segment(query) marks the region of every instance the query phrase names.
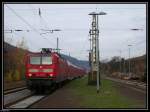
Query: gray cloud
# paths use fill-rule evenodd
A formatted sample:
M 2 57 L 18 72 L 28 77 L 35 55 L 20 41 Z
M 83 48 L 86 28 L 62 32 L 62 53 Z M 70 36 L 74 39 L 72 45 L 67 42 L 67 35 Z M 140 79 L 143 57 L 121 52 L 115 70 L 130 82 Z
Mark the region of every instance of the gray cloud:
M 16 45 L 16 42 L 23 37 L 27 40 L 29 48 L 33 51 L 37 51 L 43 47 L 49 47 L 56 48 L 56 38 L 59 37 L 60 43 L 60 47 L 63 49 L 62 52 L 68 55 L 70 51 L 72 57 L 73 56 L 82 59 L 88 60 L 88 54 L 87 50 L 89 49 L 88 33 L 91 26 L 91 16 L 87 15 L 91 12 L 96 11 L 102 11 L 107 12 L 107 16 L 99 16 L 100 40 L 100 53 L 101 59 L 109 58 L 116 55 L 120 55 L 118 50 L 122 50 L 122 56 L 128 58 L 128 44 L 134 44 L 143 41 L 141 45 L 137 45 L 133 46 L 133 56 L 142 55 L 146 50 L 146 4 L 6 4 L 10 7 L 19 15 L 27 21 L 31 25 L 39 31 L 39 33 L 35 32 L 25 23 L 19 18 L 10 10 L 4 5 L 4 29 L 23 29 L 25 30 L 29 28 L 30 32 L 22 32 L 14 34 L 15 33 L 9 34 L 5 34 L 5 42 L 9 38 L 13 38 L 12 44 Z M 52 35 L 51 33 L 41 36 L 38 34 L 43 32 L 39 29 L 46 29 L 47 26 L 50 29 L 61 29 L 61 32 L 54 32 Z M 43 19 L 39 18 L 38 11 L 39 6 L 40 7 L 42 14 L 41 14 Z M 142 31 L 135 31 L 129 30 L 133 28 L 142 28 Z

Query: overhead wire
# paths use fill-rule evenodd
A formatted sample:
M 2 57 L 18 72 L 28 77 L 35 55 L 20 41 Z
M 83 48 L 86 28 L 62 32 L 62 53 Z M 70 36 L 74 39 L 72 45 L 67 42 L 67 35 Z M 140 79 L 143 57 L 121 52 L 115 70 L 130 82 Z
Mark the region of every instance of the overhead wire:
M 40 22 L 43 23 L 46 29 L 50 30 L 49 26 L 48 25 L 45 19 L 44 19 L 41 11 L 41 8 L 38 6 L 39 7 L 39 16 L 40 16 Z M 43 38 L 47 40 L 47 42 L 50 42 L 48 38 Z M 42 34 L 51 33 L 51 32 L 42 33 Z M 33 7 L 32 8 L 34 9 Z M 53 32 L 52 33 L 53 33 Z
M 40 34 L 40 32 L 26 21 L 25 19 L 18 14 L 17 15 L 16 11 L 7 5 L 5 6 L 7 7 L 19 18 L 25 23 L 32 29 L 34 30 L 32 31 L 34 31 L 38 34 Z M 45 36 L 39 35 L 43 37 Z M 52 42 L 51 41 L 51 43 L 52 43 Z M 53 45 L 54 45 L 54 44 L 53 43 Z
M 81 50 L 80 50 L 79 54 L 82 54 L 83 51 L 87 51 L 85 50 L 84 49 L 87 44 L 86 43 L 87 39 L 88 40 L 90 35 L 88 33 L 88 39 L 86 37 L 83 44 L 81 45 L 83 45 Z
M 23 18 L 18 14 L 10 7 L 7 5 L 6 5 L 13 13 L 25 23 L 32 29 L 36 32 L 40 34 L 37 30 L 38 29 L 36 29 L 31 25 Z
M 47 23 L 43 17 L 40 6 L 39 9 L 39 13 L 41 25 L 43 23 L 45 27 L 46 29 L 50 30 L 50 29 L 47 25 Z M 46 39 L 48 43 L 50 42 L 48 38 L 44 38 Z M 43 22 L 43 21 L 44 21 L 45 22 Z M 53 45 L 54 45 L 54 44 L 53 43 Z

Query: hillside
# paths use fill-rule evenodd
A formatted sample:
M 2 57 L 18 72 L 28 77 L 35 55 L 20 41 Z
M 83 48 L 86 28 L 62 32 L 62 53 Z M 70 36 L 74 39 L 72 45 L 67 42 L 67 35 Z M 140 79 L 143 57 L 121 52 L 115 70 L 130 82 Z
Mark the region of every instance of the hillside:
M 62 54 L 61 55 L 61 56 L 68 60 L 77 66 L 87 69 L 89 69 L 89 62 L 88 61 L 80 60 L 77 59 L 73 57 Z
M 4 43 L 4 50 L 3 48 L 4 52 L 4 53 L 8 53 L 10 51 L 16 50 L 17 47 L 16 47 L 5 42 Z
M 105 63 L 103 63 L 101 67 L 102 67 L 102 72 L 109 75 L 113 77 L 124 78 L 128 77 L 129 78 L 135 79 L 139 79 L 143 81 L 146 81 L 147 73 L 146 68 L 147 70 L 147 63 L 146 65 L 147 58 L 145 53 L 144 55 L 136 57 L 130 59 L 130 68 L 129 65 L 129 59 L 125 60 L 122 57 L 122 59 L 118 61 L 119 57 L 116 56 L 112 58 L 109 62 Z M 130 69 L 130 74 L 129 72 Z
M 146 54 L 143 55 L 138 57 L 131 58 L 131 61 L 146 61 Z

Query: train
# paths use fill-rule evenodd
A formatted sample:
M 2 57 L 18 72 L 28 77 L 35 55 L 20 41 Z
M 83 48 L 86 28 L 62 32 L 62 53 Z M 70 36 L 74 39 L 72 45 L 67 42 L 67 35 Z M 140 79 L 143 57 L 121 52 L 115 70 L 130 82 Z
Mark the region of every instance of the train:
M 52 51 L 52 49 L 47 48 L 43 48 L 41 52 L 29 53 L 26 54 L 25 59 L 25 76 L 26 80 L 27 88 L 32 91 L 38 91 L 42 89 L 48 89 L 54 87 L 54 86 L 62 84 L 62 82 L 69 80 L 76 79 L 74 78 L 79 78 L 85 75 L 86 74 L 86 70 L 85 69 L 75 65 L 67 59 L 63 57 L 60 53 Z

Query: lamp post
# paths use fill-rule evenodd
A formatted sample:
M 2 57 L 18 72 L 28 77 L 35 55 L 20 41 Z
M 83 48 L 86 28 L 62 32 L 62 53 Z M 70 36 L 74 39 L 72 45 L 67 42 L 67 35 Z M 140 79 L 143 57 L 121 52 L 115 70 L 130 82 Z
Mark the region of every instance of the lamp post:
M 122 71 L 122 61 L 121 54 L 121 50 L 119 50 L 120 56 L 120 74 Z
M 129 47 L 129 76 L 131 76 L 131 72 L 130 74 L 131 70 L 131 65 L 130 62 L 131 64 L 130 53 L 130 46 L 134 46 L 132 45 L 128 45 Z M 129 30 L 136 31 L 140 31 L 141 30 L 142 32 L 143 29 L 136 28 L 133 28 Z
M 131 69 L 130 60 L 131 62 L 130 57 L 130 46 L 131 46 L 133 45 L 128 45 L 129 47 L 129 77 L 130 75 L 130 71 Z
M 91 56 L 92 60 L 91 59 L 92 63 L 91 61 L 92 75 L 91 73 L 92 77 L 96 71 L 97 75 L 97 93 L 99 92 L 100 80 L 100 72 L 99 68 L 100 70 L 99 66 L 100 68 L 99 63 L 99 35 L 98 20 L 98 15 L 106 15 L 106 14 L 105 12 L 101 12 L 97 13 L 95 12 L 93 12 L 88 15 L 92 15 L 93 19 L 92 24 L 92 30 L 90 30 L 90 34 L 92 37 L 92 56 L 91 54 L 92 58 Z

